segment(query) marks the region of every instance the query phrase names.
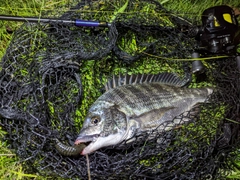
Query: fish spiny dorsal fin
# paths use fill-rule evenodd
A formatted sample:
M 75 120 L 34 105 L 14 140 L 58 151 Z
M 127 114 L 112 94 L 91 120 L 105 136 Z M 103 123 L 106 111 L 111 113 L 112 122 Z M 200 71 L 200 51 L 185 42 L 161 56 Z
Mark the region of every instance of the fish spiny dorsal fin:
M 186 79 L 181 79 L 177 74 L 171 73 L 163 73 L 155 75 L 155 78 L 153 82 L 160 82 L 164 84 L 172 85 L 178 87 L 182 87 L 186 85 L 187 81 Z
M 183 87 L 187 83 L 185 79 L 179 79 L 181 78 L 177 75 L 173 73 L 160 73 L 158 74 L 137 74 L 127 75 L 129 74 L 121 75 L 113 75 L 113 76 L 105 85 L 105 90 L 107 91 L 116 87 L 131 84 L 138 84 L 147 83 L 158 82 L 164 84 L 170 85 L 178 87 Z
M 107 91 L 116 87 L 121 86 L 128 84 L 130 84 L 126 81 L 128 80 L 127 76 L 129 75 L 122 75 L 118 74 L 120 75 L 115 75 L 113 74 L 112 78 L 109 80 L 108 81 L 105 85 L 105 90 Z

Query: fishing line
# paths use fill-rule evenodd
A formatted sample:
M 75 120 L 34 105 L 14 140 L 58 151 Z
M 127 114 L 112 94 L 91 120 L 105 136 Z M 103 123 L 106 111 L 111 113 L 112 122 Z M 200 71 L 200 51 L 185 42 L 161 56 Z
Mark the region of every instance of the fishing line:
M 86 156 L 87 166 L 88 176 L 88 180 L 91 180 L 91 175 L 90 168 L 90 164 L 88 154 L 84 155 Z

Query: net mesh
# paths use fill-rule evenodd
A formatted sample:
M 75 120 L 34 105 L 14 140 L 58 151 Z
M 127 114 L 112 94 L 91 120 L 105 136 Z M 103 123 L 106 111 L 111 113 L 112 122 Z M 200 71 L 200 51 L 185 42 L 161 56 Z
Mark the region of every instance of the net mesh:
M 10 45 L 1 61 L 0 82 L 0 124 L 7 133 L 3 140 L 8 142 L 9 148 L 15 150 L 27 172 L 32 173 L 38 173 L 44 176 L 87 179 L 87 165 L 85 156 L 63 156 L 56 150 L 54 138 L 58 139 L 66 145 L 73 145 L 89 106 L 101 94 L 103 85 L 112 73 L 143 73 L 176 72 L 183 76 L 186 69 L 191 66 L 191 61 L 182 62 L 177 59 L 190 57 L 196 46 L 196 41 L 180 31 L 182 26 L 194 26 L 194 21 L 181 18 L 167 11 L 156 1 L 147 0 L 145 1 L 130 1 L 123 13 L 116 13 L 116 7 L 124 7 L 125 2 L 115 1 L 116 4 L 106 1 L 97 2 L 93 1 L 76 2 L 74 7 L 60 16 L 58 12 L 45 12 L 44 17 L 64 19 L 76 19 L 97 20 L 111 22 L 111 26 L 107 28 L 91 28 L 77 27 L 63 23 L 26 23 L 16 32 Z M 191 121 L 157 134 L 153 139 L 147 140 L 151 134 L 147 133 L 134 137 L 134 143 L 123 142 L 113 147 L 102 148 L 89 155 L 91 177 L 102 179 L 209 179 L 224 179 L 228 171 L 233 168 L 239 141 L 238 133 L 239 127 L 239 72 L 234 58 L 222 58 L 206 61 L 208 67 L 205 74 L 196 77 L 190 87 L 214 86 L 216 89 L 207 103 L 194 108 L 190 111 L 182 114 L 175 118 L 180 124 L 187 119 L 191 119 Z M 167 129 L 168 124 L 161 124 Z M 151 12 L 147 11 L 147 8 L 151 8 Z M 200 109 L 200 113 L 194 113 Z

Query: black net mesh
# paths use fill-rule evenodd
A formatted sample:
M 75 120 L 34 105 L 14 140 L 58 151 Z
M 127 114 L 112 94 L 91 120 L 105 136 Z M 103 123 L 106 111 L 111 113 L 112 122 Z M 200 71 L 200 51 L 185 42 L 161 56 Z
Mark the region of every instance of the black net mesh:
M 14 149 L 22 161 L 26 171 L 32 173 L 39 173 L 45 176 L 87 179 L 87 168 L 86 157 L 82 156 L 71 157 L 61 155 L 56 149 L 54 138 L 58 139 L 66 145 L 72 145 L 76 138 L 89 105 L 102 93 L 102 88 L 106 78 L 114 73 L 141 72 L 157 73 L 167 71 L 176 72 L 184 76 L 184 67 L 190 67 L 191 61 L 182 62 L 177 59 L 190 57 L 196 46 L 195 40 L 186 36 L 179 27 L 195 25 L 190 20 L 186 20 L 168 12 L 158 3 L 154 1 L 130 1 L 123 13 L 114 14 L 116 5 L 123 7 L 125 2 L 115 1 L 88 2 L 76 2 L 76 7 L 60 16 L 55 12 L 45 12 L 45 16 L 63 19 L 75 19 L 98 20 L 111 22 L 111 26 L 107 28 L 91 28 L 77 27 L 63 23 L 25 23 L 20 29 L 16 31 L 14 37 L 1 62 L 0 81 L 0 124 L 7 133 L 3 140 L 9 143 L 9 148 Z M 154 139 L 146 140 L 149 134 L 133 137 L 137 140 L 130 144 L 122 143 L 113 147 L 103 148 L 89 155 L 91 176 L 95 179 L 215 179 L 224 179 L 228 170 L 232 168 L 236 150 L 239 146 L 238 130 L 239 114 L 239 72 L 236 67 L 236 62 L 234 58 L 223 58 L 207 61 L 208 67 L 205 75 L 198 76 L 190 86 L 213 86 L 217 88 L 207 103 L 199 106 L 175 118 L 181 124 L 187 118 L 192 120 L 188 123 L 157 134 Z M 196 108 L 202 111 L 196 115 Z M 151 12 L 143 9 L 151 8 Z M 161 126 L 167 127 L 168 123 Z

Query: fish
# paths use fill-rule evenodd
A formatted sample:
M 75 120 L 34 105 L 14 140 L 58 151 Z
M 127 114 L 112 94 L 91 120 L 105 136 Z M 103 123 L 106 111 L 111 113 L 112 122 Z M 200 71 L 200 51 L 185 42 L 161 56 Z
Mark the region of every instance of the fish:
M 79 145 L 83 143 L 87 144 L 80 153 L 82 155 L 90 154 L 99 149 L 105 147 L 119 144 L 124 141 L 131 142 L 131 138 L 142 133 L 156 130 L 159 132 L 170 130 L 176 125 L 190 120 L 181 121 L 174 118 L 190 110 L 198 104 L 206 102 L 208 98 L 213 92 L 213 88 L 209 87 L 197 88 L 188 88 L 184 86 L 186 84 L 186 80 L 182 79 L 177 75 L 173 73 L 161 73 L 159 74 L 125 75 L 115 76 L 105 84 L 106 91 L 95 101 L 89 109 L 80 132 L 75 141 L 74 145 Z

